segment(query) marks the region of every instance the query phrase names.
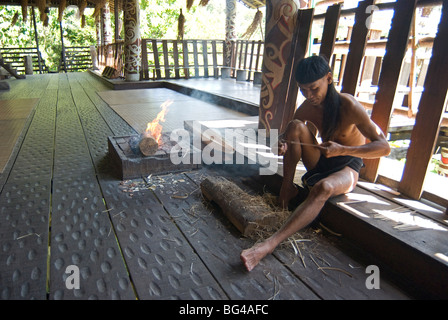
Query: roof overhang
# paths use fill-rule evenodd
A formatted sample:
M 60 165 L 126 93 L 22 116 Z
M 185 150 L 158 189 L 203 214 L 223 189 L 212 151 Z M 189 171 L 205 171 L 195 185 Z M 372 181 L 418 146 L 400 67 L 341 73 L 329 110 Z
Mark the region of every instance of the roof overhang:
M 25 1 L 19 0 L 0 0 L 0 5 L 5 6 L 21 6 L 24 2 Z M 47 0 L 46 2 L 46 6 L 49 7 L 59 7 L 60 1 L 61 0 Z M 66 0 L 66 6 L 74 5 L 79 7 L 81 0 Z M 39 0 L 28 0 L 27 4 L 28 6 L 32 6 L 39 7 Z M 98 0 L 87 0 L 87 7 L 91 8 L 95 7 Z
M 246 6 L 250 8 L 256 9 L 262 7 L 266 5 L 266 0 L 238 0 L 241 2 Z

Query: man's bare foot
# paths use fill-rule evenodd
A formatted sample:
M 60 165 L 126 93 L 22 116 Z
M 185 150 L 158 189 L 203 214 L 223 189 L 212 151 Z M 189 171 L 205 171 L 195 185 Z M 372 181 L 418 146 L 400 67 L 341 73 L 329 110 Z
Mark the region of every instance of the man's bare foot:
M 240 257 L 248 271 L 251 271 L 266 255 L 270 254 L 273 250 L 269 244 L 269 243 L 265 241 L 257 244 L 250 248 L 242 251 Z
M 278 204 L 281 208 L 286 209 L 288 208 L 288 205 L 291 200 L 292 199 L 297 196 L 298 192 L 299 192 L 297 187 L 293 184 L 282 184 L 279 195 L 278 200 Z

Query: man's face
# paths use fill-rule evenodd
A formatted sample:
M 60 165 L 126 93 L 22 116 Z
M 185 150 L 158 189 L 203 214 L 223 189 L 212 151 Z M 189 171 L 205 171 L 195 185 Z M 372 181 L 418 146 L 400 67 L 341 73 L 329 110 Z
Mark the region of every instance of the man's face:
M 317 106 L 323 103 L 325 99 L 328 90 L 328 86 L 332 81 L 332 74 L 328 72 L 328 74 L 321 78 L 311 83 L 305 84 L 300 84 L 299 82 L 299 87 L 301 92 L 306 99 L 313 105 Z

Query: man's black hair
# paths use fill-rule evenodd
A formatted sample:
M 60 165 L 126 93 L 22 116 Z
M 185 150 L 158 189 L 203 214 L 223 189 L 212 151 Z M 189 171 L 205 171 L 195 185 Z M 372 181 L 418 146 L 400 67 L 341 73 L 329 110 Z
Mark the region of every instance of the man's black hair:
M 332 140 L 340 119 L 340 94 L 336 91 L 333 81 L 328 85 L 328 90 L 324 102 L 323 116 L 321 138 L 325 141 Z M 296 81 L 300 84 L 309 84 L 322 78 L 332 71 L 326 59 L 321 56 L 311 56 L 301 60 L 298 64 L 295 74 Z

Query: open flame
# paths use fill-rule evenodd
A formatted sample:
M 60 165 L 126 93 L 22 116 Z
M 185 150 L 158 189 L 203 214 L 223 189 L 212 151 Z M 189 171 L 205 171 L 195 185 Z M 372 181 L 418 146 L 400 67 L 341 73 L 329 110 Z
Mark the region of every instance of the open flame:
M 162 125 L 160 125 L 160 122 L 164 122 L 165 120 L 165 116 L 168 111 L 168 107 L 174 102 L 171 100 L 166 100 L 160 107 L 162 110 L 158 113 L 156 117 L 153 121 L 148 123 L 146 129 L 145 134 L 153 137 L 159 145 L 160 146 L 161 145 Z

